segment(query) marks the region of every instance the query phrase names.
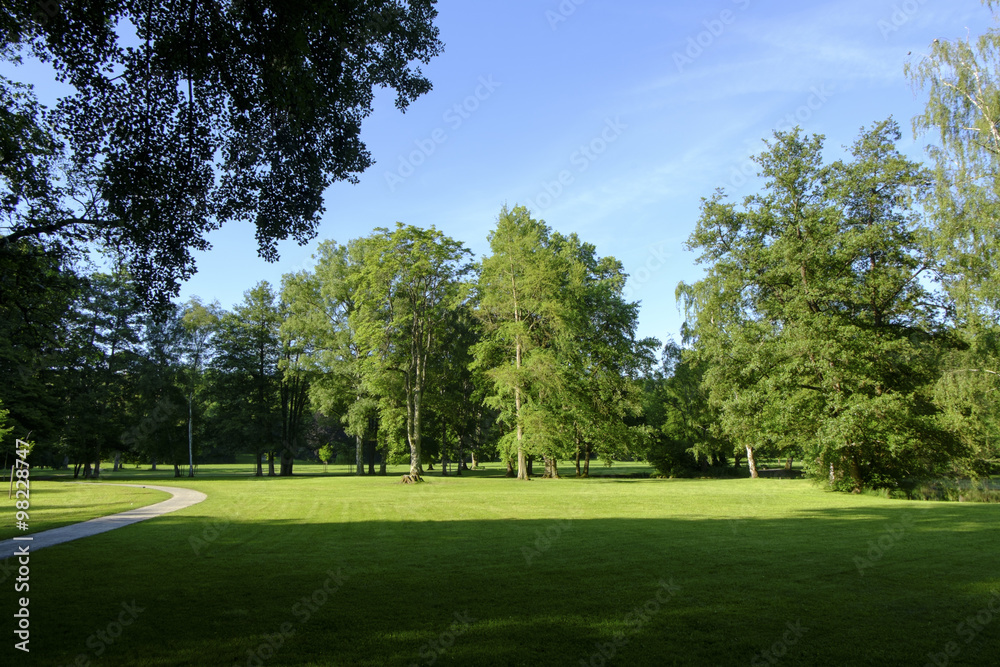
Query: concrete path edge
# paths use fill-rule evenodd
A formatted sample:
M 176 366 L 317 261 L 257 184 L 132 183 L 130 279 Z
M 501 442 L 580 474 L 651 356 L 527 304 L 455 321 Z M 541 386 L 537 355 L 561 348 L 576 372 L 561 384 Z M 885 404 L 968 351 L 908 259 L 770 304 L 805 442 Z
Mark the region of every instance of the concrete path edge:
M 171 494 L 172 498 L 154 504 L 70 525 L 44 531 L 31 535 L 0 541 L 0 560 L 5 560 L 23 552 L 18 550 L 27 545 L 30 552 L 47 547 L 102 533 L 153 518 L 198 504 L 207 498 L 206 494 L 192 489 L 144 484 L 104 484 L 111 486 L 123 486 L 153 489 Z

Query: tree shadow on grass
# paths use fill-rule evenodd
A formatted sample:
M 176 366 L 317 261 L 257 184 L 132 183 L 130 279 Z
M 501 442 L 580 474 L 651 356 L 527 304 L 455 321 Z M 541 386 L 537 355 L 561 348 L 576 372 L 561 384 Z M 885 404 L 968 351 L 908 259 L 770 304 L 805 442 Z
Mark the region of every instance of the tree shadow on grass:
M 475 520 L 342 521 L 228 520 L 194 509 L 35 553 L 31 560 L 32 653 L 45 664 L 71 664 L 78 656 L 103 665 L 418 665 L 467 664 L 485 665 L 648 664 L 923 664 L 953 641 L 960 651 L 948 664 L 990 664 L 1000 643 L 1000 620 L 980 623 L 968 643 L 957 625 L 989 608 L 991 590 L 1000 589 L 996 568 L 998 506 L 900 503 L 850 509 L 793 509 L 784 519 L 746 515 L 738 532 L 727 518 Z M 143 609 L 132 619 L 123 608 Z

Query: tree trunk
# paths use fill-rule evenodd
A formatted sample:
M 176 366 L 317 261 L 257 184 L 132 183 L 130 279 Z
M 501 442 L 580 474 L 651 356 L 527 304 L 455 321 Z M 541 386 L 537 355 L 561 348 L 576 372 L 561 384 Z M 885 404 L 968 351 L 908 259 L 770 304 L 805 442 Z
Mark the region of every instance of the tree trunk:
M 121 460 L 121 452 L 116 450 L 113 465 L 113 472 L 116 472 L 122 469 Z
M 256 469 L 255 476 L 262 477 L 263 475 L 262 459 L 263 455 L 261 452 L 258 452 L 256 456 Z
M 515 388 L 515 405 L 516 411 L 515 416 L 517 423 L 516 429 L 517 445 L 517 480 L 526 480 L 530 479 L 530 472 L 528 468 L 528 463 L 522 446 L 523 436 L 523 431 L 521 409 L 521 389 L 519 385 L 520 380 Z M 522 352 L 520 338 L 518 337 L 516 341 L 516 367 L 520 373 Z
M 463 442 L 462 436 L 459 436 L 457 446 L 456 476 L 462 476 L 462 468 L 464 463 Z
M 380 461 L 379 476 L 387 476 L 387 448 L 386 446 L 380 453 Z M 373 452 L 373 461 L 374 459 L 374 450 Z
M 157 459 L 154 455 L 151 459 L 151 471 L 156 471 L 157 469 Z
M 517 453 L 517 464 L 516 479 L 521 480 L 525 480 L 530 479 L 530 475 L 528 458 L 524 450 L 519 445 Z
M 506 460 L 506 477 L 510 478 L 514 478 L 516 475 L 511 460 Z
M 188 441 L 189 465 L 188 477 L 194 477 L 193 458 L 193 398 L 190 394 L 189 397 Z
M 356 469 L 355 474 L 359 476 L 364 476 L 364 442 L 362 436 L 356 434 Z
M 282 448 L 280 463 L 280 476 L 293 476 L 294 456 L 294 452 L 292 449 L 291 443 L 286 442 Z
M 420 460 L 421 452 L 421 390 L 415 387 L 411 395 L 408 399 L 408 408 L 407 433 L 410 449 L 410 469 L 409 476 L 415 481 L 419 481 L 423 472 Z
M 268 451 L 268 466 L 269 470 L 268 472 L 268 476 L 276 476 L 275 469 L 275 455 L 273 451 Z
M 793 460 L 793 456 L 789 456 L 786 461 L 785 466 L 785 470 L 789 470 L 788 471 L 792 470 Z
M 473 470 L 477 470 L 479 464 L 476 450 L 471 451 L 472 464 L 471 469 Z
M 753 448 L 749 445 L 746 445 L 746 449 L 748 466 L 750 471 L 751 478 L 757 478 L 759 477 L 756 465 L 755 457 Z
M 83 475 L 83 479 L 91 479 L 91 464 L 89 461 L 84 464 Z
M 544 478 L 555 479 L 559 479 L 560 477 L 557 467 L 557 459 L 548 457 L 544 457 L 545 467 Z
M 589 442 L 584 445 L 584 464 L 583 477 L 589 477 L 589 467 L 590 457 L 591 451 Z
M 856 455 L 852 454 L 849 459 L 850 472 L 854 485 L 853 492 L 858 493 L 863 489 L 863 476 L 861 467 Z
M 94 464 L 92 475 L 92 479 L 100 479 L 100 469 L 101 461 L 99 455 Z
M 527 456 L 527 472 L 529 479 L 533 474 L 533 466 L 534 456 Z
M 738 470 L 741 466 L 741 457 L 739 453 L 738 452 L 734 452 L 734 465 L 733 463 L 734 469 Z
M 178 478 L 182 477 L 179 465 L 176 463 L 173 464 L 174 470 L 174 478 Z
M 377 452 L 377 442 L 370 442 L 369 452 L 368 475 L 375 475 L 375 460 Z M 385 469 L 385 457 L 383 457 L 380 475 L 386 474 Z
M 580 462 L 581 456 L 581 450 L 578 441 L 575 454 L 575 469 L 576 477 L 582 477 L 581 470 Z

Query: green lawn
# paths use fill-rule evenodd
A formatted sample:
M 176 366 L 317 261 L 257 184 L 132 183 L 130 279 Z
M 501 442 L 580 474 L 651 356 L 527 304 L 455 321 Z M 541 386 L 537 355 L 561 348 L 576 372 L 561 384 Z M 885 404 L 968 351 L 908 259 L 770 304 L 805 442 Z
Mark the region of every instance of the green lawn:
M 952 665 L 991 665 L 1000 649 L 999 597 L 1000 585 L 1000 505 L 910 503 L 863 495 L 831 494 L 801 480 L 536 479 L 528 483 L 504 479 L 498 466 L 462 478 L 428 475 L 428 484 L 406 487 L 389 478 L 355 478 L 316 466 L 293 478 L 252 478 L 244 465 L 203 467 L 195 479 L 173 479 L 168 471 L 155 473 L 157 483 L 191 487 L 209 494 L 205 502 L 174 514 L 39 552 L 31 560 L 31 664 L 152 665 L 630 665 L 831 664 L 924 665 L 932 654 Z M 153 481 L 153 472 L 127 470 L 108 479 Z

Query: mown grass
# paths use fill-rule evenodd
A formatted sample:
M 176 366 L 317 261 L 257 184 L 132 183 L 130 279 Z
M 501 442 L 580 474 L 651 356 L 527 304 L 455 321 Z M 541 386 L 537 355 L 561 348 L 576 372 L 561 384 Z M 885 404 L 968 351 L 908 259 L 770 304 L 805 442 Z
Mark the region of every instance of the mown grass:
M 31 661 L 43 664 L 142 665 L 431 665 L 596 665 L 925 664 L 931 655 L 958 648 L 947 664 L 990 665 L 1000 647 L 1000 622 L 988 610 L 971 637 L 957 625 L 992 604 L 1000 612 L 998 561 L 1000 506 L 896 501 L 871 496 L 831 494 L 801 480 L 537 479 L 527 483 L 504 479 L 496 466 L 461 478 L 430 475 L 423 486 L 396 485 L 396 477 L 355 478 L 337 474 L 261 479 L 205 466 L 193 480 L 159 476 L 158 483 L 183 485 L 209 494 L 205 502 L 174 514 L 38 552 L 31 560 Z M 126 471 L 115 478 L 150 479 Z M 456 615 L 475 618 L 466 630 Z M 142 609 L 132 619 L 121 605 Z

